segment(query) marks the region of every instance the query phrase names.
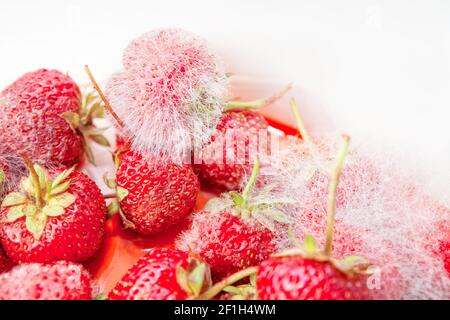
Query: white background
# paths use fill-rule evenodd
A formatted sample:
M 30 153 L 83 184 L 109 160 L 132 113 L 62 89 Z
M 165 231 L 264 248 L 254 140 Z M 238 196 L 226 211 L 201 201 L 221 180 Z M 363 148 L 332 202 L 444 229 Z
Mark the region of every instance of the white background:
M 105 80 L 109 74 L 120 68 L 122 50 L 132 38 L 152 29 L 162 27 L 181 27 L 195 32 L 207 38 L 228 64 L 229 71 L 249 77 L 251 82 L 243 82 L 238 94 L 249 97 L 266 93 L 280 85 L 292 81 L 295 85 L 295 92 L 308 127 L 315 130 L 333 127 L 359 138 L 375 140 L 407 156 L 420 167 L 427 168 L 448 192 L 450 175 L 450 1 L 382 1 L 378 0 L 312 1 L 116 1 L 20 1 L 0 0 L 0 88 L 4 87 L 23 73 L 42 67 L 59 69 L 70 73 L 77 81 L 87 82 L 82 67 L 88 62 L 99 80 Z M 285 106 L 278 105 L 268 111 L 288 121 L 289 113 L 274 110 Z

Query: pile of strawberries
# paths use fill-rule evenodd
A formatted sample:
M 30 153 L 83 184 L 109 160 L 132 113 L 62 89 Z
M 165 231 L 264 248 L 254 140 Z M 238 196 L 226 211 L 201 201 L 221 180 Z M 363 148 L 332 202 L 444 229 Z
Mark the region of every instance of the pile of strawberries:
M 255 188 L 278 188 L 260 177 L 264 159 L 262 152 L 272 135 L 267 120 L 254 109 L 266 106 L 284 94 L 286 89 L 270 98 L 246 102 L 224 100 L 222 95 L 226 81 L 204 41 L 183 30 L 155 30 L 132 42 L 124 55 L 124 72 L 112 76 L 104 94 L 87 67 L 85 68 L 97 92 L 81 93 L 77 84 L 68 76 L 58 71 L 42 69 L 24 75 L 0 93 L 0 244 L 0 299 L 108 299 L 112 300 L 183 299 L 371 299 L 371 262 L 361 257 L 334 257 L 332 250 L 336 201 L 342 201 L 337 189 L 350 139 L 344 135 L 341 148 L 335 159 L 335 168 L 328 177 L 328 189 L 318 191 L 328 198 L 326 241 L 322 250 L 309 235 L 300 246 L 294 238 L 292 249 L 280 251 L 276 239 L 292 232 L 292 219 L 283 209 L 289 199 L 263 199 L 255 194 Z M 120 215 L 122 226 L 144 237 L 158 237 L 189 217 L 191 225 L 171 247 L 151 249 L 136 262 L 110 292 L 102 292 L 83 265 L 95 257 L 103 243 L 106 221 L 115 214 Z M 96 143 L 106 147 L 111 146 L 103 134 L 105 129 L 95 127 L 95 119 L 103 117 L 104 109 L 108 110 L 117 130 L 117 142 L 113 157 L 116 168 L 114 179 L 105 177 L 105 182 L 115 193 L 106 198 L 92 179 L 82 171 L 84 160 L 96 163 L 89 145 Z M 200 162 L 193 160 L 194 147 L 185 141 L 195 141 L 198 137 L 191 120 L 204 128 L 215 127 L 207 142 L 199 141 L 203 156 Z M 200 190 L 205 188 L 218 194 L 201 211 L 193 212 Z M 174 140 L 171 128 L 186 138 L 173 150 L 174 141 L 164 145 L 164 134 Z M 149 130 L 148 126 L 160 126 L 160 132 Z M 152 55 L 150 59 L 144 52 L 148 49 Z M 242 157 L 240 162 L 226 160 Z M 257 151 L 251 149 L 256 141 Z

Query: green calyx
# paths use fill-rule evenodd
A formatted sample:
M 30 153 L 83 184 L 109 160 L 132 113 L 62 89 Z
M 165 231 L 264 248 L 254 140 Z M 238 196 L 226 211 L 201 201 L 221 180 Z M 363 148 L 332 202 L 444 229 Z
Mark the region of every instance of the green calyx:
M 100 97 L 94 91 L 90 91 L 82 96 L 80 103 L 80 109 L 79 113 L 71 112 L 63 112 L 60 116 L 66 120 L 72 130 L 82 137 L 83 147 L 89 162 L 95 165 L 95 159 L 92 150 L 87 141 L 92 141 L 102 146 L 109 147 L 110 144 L 103 134 L 108 128 L 97 128 L 94 124 L 94 119 L 100 118 L 104 118 L 104 105 Z
M 1 206 L 8 209 L 4 222 L 11 223 L 21 218 L 25 217 L 26 227 L 29 232 L 32 233 L 35 239 L 39 240 L 48 221 L 48 217 L 55 217 L 63 215 L 66 209 L 75 202 L 75 196 L 67 192 L 70 186 L 70 180 L 68 179 L 75 168 L 72 168 L 64 171 L 52 180 L 49 180 L 46 172 L 41 166 L 37 165 L 33 166 L 28 158 L 24 157 L 30 172 L 30 176 L 24 179 L 21 183 L 21 191 L 9 193 L 4 199 Z
M 289 219 L 281 209 L 279 209 L 279 206 L 289 201 L 288 199 L 279 199 L 275 201 L 267 201 L 267 199 L 260 199 L 252 197 L 252 192 L 256 183 L 260 170 L 260 162 L 258 158 L 255 158 L 251 175 L 246 185 L 241 193 L 233 191 L 227 193 L 217 198 L 213 198 L 208 201 L 204 208 L 207 211 L 214 213 L 218 213 L 229 210 L 232 214 L 244 220 L 252 218 L 271 231 L 275 230 L 275 222 L 286 224 L 290 223 Z M 269 189 L 273 186 L 265 186 L 263 189 Z M 261 193 L 267 193 L 267 190 L 266 190 Z
M 118 185 L 115 179 L 107 177 L 107 173 L 103 177 L 105 183 L 110 189 L 115 190 L 115 194 L 108 197 L 108 199 L 112 199 L 110 203 L 109 203 L 107 207 L 108 215 L 110 217 L 114 216 L 115 214 L 119 214 L 123 222 L 125 228 L 130 228 L 134 229 L 135 225 L 130 221 L 126 218 L 120 207 L 120 202 L 128 196 L 129 192 L 128 190 Z
M 120 214 L 123 219 L 125 219 L 124 221 L 127 221 L 120 210 L 120 202 L 128 196 L 128 190 L 122 187 L 117 185 L 116 179 L 110 178 L 109 179 L 106 173 L 104 176 L 103 174 L 103 180 L 108 188 L 115 191 L 117 193 L 107 198 L 111 198 L 112 200 L 108 206 L 108 216 L 112 217 L 114 215 L 118 213 Z M 131 222 L 128 221 L 130 224 Z
M 194 299 L 200 296 L 201 293 L 210 288 L 212 284 L 211 277 L 210 269 L 208 265 L 198 258 L 190 255 L 187 268 L 184 268 L 180 265 L 177 266 L 176 271 L 176 277 L 177 281 L 180 286 L 188 295 L 189 299 Z
M 226 287 L 221 290 L 231 295 L 231 300 L 258 300 L 258 297 L 256 287 L 256 273 L 252 273 L 249 277 L 249 283 L 243 284 L 236 286 L 231 285 Z
M 256 275 L 258 271 L 258 267 L 254 266 L 239 271 L 216 283 L 197 297 L 194 299 L 199 300 L 208 300 L 213 298 L 216 296 L 226 288 L 230 291 L 234 290 L 231 286 L 235 283 L 245 278 L 250 277 L 255 277 L 253 280 L 250 280 L 250 285 L 252 285 L 252 281 L 256 283 L 256 279 Z

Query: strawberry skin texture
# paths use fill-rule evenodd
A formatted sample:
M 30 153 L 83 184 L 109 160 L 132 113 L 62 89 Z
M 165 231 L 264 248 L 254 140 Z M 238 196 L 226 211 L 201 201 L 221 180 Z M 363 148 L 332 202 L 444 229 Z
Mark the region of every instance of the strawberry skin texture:
M 79 113 L 80 91 L 77 85 L 70 77 L 55 70 L 40 69 L 34 72 L 26 73 L 3 91 L 0 100 L 4 102 L 0 104 L 0 143 L 14 152 L 26 153 L 32 161 L 48 167 L 69 166 L 77 163 L 83 151 L 81 137 L 72 130 L 67 122 L 60 115 L 67 111 Z
M 11 261 L 8 259 L 3 251 L 3 250 L 0 246 L 0 273 L 2 273 L 9 270 L 12 266 L 13 265 Z
M 17 266 L 8 272 L 0 275 L 0 300 L 92 300 L 91 276 L 83 266 L 69 262 L 61 261 L 50 264 L 42 264 L 36 263 L 24 264 Z
M 71 182 L 68 192 L 75 196 L 75 202 L 65 209 L 64 215 L 49 218 L 42 235 L 37 241 L 27 229 L 24 217 L 10 223 L 4 222 L 0 223 L 0 239 L 5 250 L 10 258 L 16 263 L 33 262 L 49 263 L 57 260 L 78 261 L 85 261 L 94 255 L 102 242 L 104 231 L 104 223 L 106 215 L 106 205 L 100 190 L 94 182 L 83 173 L 75 170 L 69 177 Z M 0 215 L 0 221 L 6 217 L 9 208 L 2 208 Z
M 184 268 L 188 265 L 188 253 L 179 250 L 166 248 L 158 248 L 150 251 L 136 262 L 128 271 L 122 279 L 109 294 L 108 299 L 113 300 L 182 300 L 187 298 L 187 294 L 179 285 L 176 278 L 176 269 L 178 265 Z
M 216 129 L 216 133 L 212 136 L 209 144 L 205 147 L 203 155 L 203 162 L 200 164 L 195 164 L 194 168 L 199 176 L 201 182 L 207 185 L 219 188 L 222 190 L 237 190 L 241 187 L 241 183 L 244 176 L 250 173 L 253 165 L 253 161 L 250 157 L 254 155 L 249 154 L 249 145 L 252 137 L 258 138 L 260 130 L 267 130 L 268 124 L 264 117 L 258 113 L 246 110 L 226 111 Z M 231 147 L 224 143 L 227 130 L 233 130 Z M 227 161 L 227 154 L 236 160 L 240 155 L 245 155 L 245 161 Z M 213 150 L 221 150 L 223 151 L 216 155 Z
M 194 207 L 200 188 L 198 179 L 190 165 L 183 165 L 155 163 L 145 158 L 139 153 L 135 151 L 128 151 L 122 155 L 120 164 L 116 175 L 117 185 L 127 190 L 129 194 L 120 202 L 120 206 L 127 220 L 133 224 L 132 228 L 139 233 L 149 235 L 158 233 L 167 229 L 180 221 L 191 212 Z
M 261 263 L 257 276 L 257 290 L 260 299 L 265 300 L 354 300 L 369 299 L 369 294 L 364 278 L 351 278 L 337 269 L 329 262 L 322 262 L 311 259 L 306 259 L 300 256 L 287 256 L 285 257 L 273 257 Z
M 198 231 L 198 235 L 190 245 L 192 251 L 200 256 L 204 261 L 210 265 L 213 278 L 215 281 L 247 267 L 257 265 L 262 261 L 270 256 L 275 250 L 272 233 L 268 230 L 256 223 L 251 225 L 240 218 L 235 216 L 228 212 L 223 212 L 216 214 L 212 214 L 205 212 L 199 212 L 194 218 L 193 223 Z

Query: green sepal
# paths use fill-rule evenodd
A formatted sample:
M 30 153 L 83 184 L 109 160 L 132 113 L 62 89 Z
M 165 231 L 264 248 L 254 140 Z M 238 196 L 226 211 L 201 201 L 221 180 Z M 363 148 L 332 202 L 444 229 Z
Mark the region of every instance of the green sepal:
M 82 143 L 84 152 L 85 152 L 86 157 L 89 163 L 90 163 L 95 166 L 96 165 L 96 161 L 95 160 L 94 154 L 89 144 L 83 139 Z
M 47 223 L 48 217 L 44 214 L 39 214 L 38 212 L 38 214 L 26 216 L 26 226 L 28 230 L 33 236 L 36 240 L 39 240 L 42 234 Z
M 234 191 L 232 191 L 228 193 L 231 197 L 235 206 L 241 207 L 244 203 L 244 199 L 241 194 L 238 193 Z
M 94 300 L 100 300 L 98 301 L 103 300 L 107 300 L 107 295 L 103 293 L 101 293 L 97 295 L 94 297 Z
M 304 246 L 305 252 L 307 255 L 314 255 L 316 252 L 316 248 L 317 248 L 315 240 L 312 235 L 307 235 L 305 238 L 304 242 Z
M 201 294 L 203 290 L 207 288 L 211 285 L 210 270 L 208 265 L 202 261 L 195 257 L 189 257 L 189 262 L 187 268 L 183 268 L 180 264 L 176 268 L 176 278 L 178 283 L 183 290 L 188 294 L 189 298 L 193 298 L 197 297 Z
M 2 203 L 2 207 L 16 206 L 19 205 L 23 204 L 27 202 L 27 198 L 24 194 L 17 192 L 11 192 L 13 193 L 9 193 L 4 199 Z
M 67 192 L 53 196 L 49 198 L 48 203 L 50 205 L 58 205 L 64 207 L 62 208 L 67 208 L 72 204 L 75 202 L 75 196 Z
M 69 189 L 71 182 L 69 181 L 65 181 L 54 187 L 52 187 L 50 195 L 57 195 L 65 192 Z
M 47 186 L 47 174 L 43 167 L 42 167 L 39 165 L 35 164 L 34 167 L 39 179 L 39 186 L 34 186 L 37 187 L 35 188 L 40 187 L 42 191 L 46 192 Z
M 106 186 L 111 189 L 114 190 L 116 190 L 117 186 L 116 180 L 113 178 L 108 178 L 107 174 L 106 172 L 103 176 L 103 180 Z
M 110 217 L 118 213 L 120 209 L 119 201 L 116 199 L 115 199 L 107 206 L 108 216 Z
M 89 135 L 88 137 L 92 140 L 98 144 L 102 146 L 109 147 L 111 146 L 108 140 L 102 135 Z
M 198 296 L 201 292 L 205 275 L 207 269 L 206 264 L 202 263 L 199 263 L 189 274 L 188 281 L 189 279 L 189 284 L 191 291 L 194 295 L 194 296 Z
M 63 207 L 59 205 L 46 205 L 42 210 L 42 214 L 43 214 L 50 217 L 56 217 L 61 215 L 64 214 L 64 207 Z
M 66 120 L 70 127 L 75 133 L 77 131 L 75 130 L 79 127 L 80 123 L 80 115 L 74 112 L 73 112 L 67 111 L 69 112 L 65 112 L 60 115 L 62 118 Z
M 69 177 L 73 172 L 75 169 L 75 167 L 72 167 L 63 171 L 57 176 L 53 179 L 52 184 L 53 187 L 56 186 L 62 182 L 69 178 Z
M 22 205 L 17 205 L 19 206 L 15 206 L 8 209 L 6 217 L 4 221 L 8 223 L 13 222 L 25 216 L 24 206 Z
M 108 128 L 96 128 L 94 124 L 95 118 L 104 118 L 104 108 L 102 100 L 95 91 L 90 91 L 82 95 L 80 102 L 79 113 L 71 112 L 65 112 L 59 116 L 66 120 L 72 130 L 82 138 L 82 143 L 85 154 L 88 160 L 91 164 L 95 165 L 95 159 L 92 150 L 86 140 L 87 137 L 96 143 L 103 146 L 110 146 L 109 141 L 103 136 L 103 132 Z
M 238 288 L 235 286 L 228 286 L 224 288 L 223 287 L 222 291 L 229 293 L 239 294 L 240 292 L 239 288 Z
M 128 190 L 120 186 L 117 186 L 116 191 L 117 189 L 117 197 L 120 203 L 123 199 L 125 199 L 128 194 L 129 194 Z

